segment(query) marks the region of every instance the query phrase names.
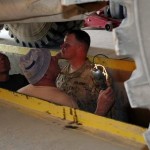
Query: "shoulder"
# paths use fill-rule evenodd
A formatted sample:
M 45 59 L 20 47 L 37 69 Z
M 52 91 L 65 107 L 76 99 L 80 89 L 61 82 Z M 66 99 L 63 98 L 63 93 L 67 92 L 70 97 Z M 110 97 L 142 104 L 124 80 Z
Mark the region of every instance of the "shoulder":
M 83 66 L 82 67 L 80 71 L 81 71 L 81 76 L 84 78 L 88 77 L 92 77 L 92 72 L 91 71 L 92 67 L 92 63 L 87 59 Z
M 27 91 L 32 91 L 30 90 L 34 87 L 30 84 L 27 85 L 17 90 L 18 93 L 22 93 L 26 94 Z
M 26 83 L 27 85 L 28 82 L 24 75 L 20 74 L 12 74 L 14 75 L 10 75 L 10 79 L 12 80 L 16 80 L 20 82 Z

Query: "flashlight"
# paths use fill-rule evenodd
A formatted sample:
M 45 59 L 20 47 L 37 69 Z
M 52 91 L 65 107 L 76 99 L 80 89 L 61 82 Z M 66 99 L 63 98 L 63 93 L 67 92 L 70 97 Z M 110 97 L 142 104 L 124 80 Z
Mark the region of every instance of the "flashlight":
M 97 84 L 98 83 L 100 85 L 100 89 L 104 90 L 108 87 L 107 84 L 108 74 L 104 66 L 103 66 L 99 64 L 95 64 L 91 71 L 92 71 L 92 73 Z

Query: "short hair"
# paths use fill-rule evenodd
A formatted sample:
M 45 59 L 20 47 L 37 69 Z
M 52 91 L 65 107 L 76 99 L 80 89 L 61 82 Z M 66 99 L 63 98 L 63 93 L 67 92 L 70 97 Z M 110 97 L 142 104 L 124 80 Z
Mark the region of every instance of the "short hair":
M 10 67 L 10 62 L 9 57 L 5 54 L 0 52 L 0 57 L 4 58 L 5 59 L 6 59 L 9 64 Z
M 79 42 L 84 43 L 87 47 L 87 52 L 88 50 L 89 49 L 91 40 L 89 34 L 86 32 L 82 30 L 78 29 L 79 30 L 71 30 L 67 32 L 67 36 L 69 34 L 74 34 L 76 38 Z

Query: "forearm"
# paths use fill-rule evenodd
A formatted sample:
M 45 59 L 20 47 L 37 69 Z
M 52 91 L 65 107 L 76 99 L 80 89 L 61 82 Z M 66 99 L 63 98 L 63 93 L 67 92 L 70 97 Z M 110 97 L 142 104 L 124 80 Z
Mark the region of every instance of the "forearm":
M 113 90 L 109 87 L 105 90 L 101 90 L 99 94 L 99 96 L 97 102 L 97 108 L 96 106 L 95 114 L 102 116 L 106 116 L 108 112 L 109 112 L 113 105 L 115 101 Z
M 106 108 L 98 107 L 100 108 L 97 107 L 95 111 L 95 114 L 101 116 L 106 116 L 110 109 L 111 108 Z

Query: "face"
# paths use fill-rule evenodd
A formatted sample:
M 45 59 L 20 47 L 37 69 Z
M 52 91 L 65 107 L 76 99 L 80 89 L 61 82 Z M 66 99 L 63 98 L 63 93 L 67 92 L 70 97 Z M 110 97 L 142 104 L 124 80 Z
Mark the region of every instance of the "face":
M 78 49 L 80 45 L 80 42 L 76 40 L 75 35 L 73 34 L 69 34 L 65 36 L 64 41 L 64 42 L 61 46 L 61 54 L 64 59 L 69 59 L 67 60 L 71 59 L 76 56 L 76 52 Z
M 0 73 L 6 72 L 10 70 L 10 63 L 8 57 L 3 54 L 0 53 Z

